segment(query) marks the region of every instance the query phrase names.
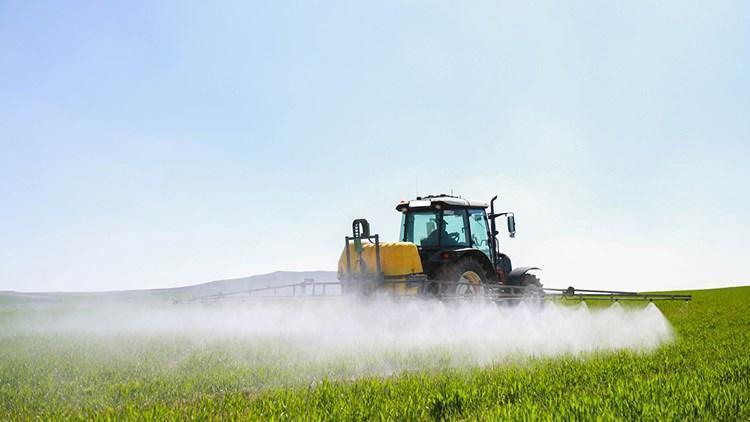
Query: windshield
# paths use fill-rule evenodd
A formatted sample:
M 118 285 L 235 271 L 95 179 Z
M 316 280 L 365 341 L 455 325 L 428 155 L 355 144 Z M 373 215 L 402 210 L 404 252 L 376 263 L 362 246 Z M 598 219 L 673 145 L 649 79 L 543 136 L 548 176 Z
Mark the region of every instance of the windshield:
M 420 248 L 446 246 L 452 247 L 459 246 L 468 246 L 466 224 L 467 216 L 465 210 L 446 210 L 441 213 L 431 210 L 411 211 L 403 215 L 401 239 L 403 241 L 414 243 Z

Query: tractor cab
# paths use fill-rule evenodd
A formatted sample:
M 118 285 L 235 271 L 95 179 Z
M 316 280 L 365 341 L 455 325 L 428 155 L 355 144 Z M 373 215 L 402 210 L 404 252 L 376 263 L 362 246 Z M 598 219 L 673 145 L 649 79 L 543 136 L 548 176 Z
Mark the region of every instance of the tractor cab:
M 395 208 L 403 214 L 399 241 L 416 244 L 425 272 L 431 277 L 436 277 L 438 272 L 448 264 L 468 257 L 483 266 L 486 279 L 503 279 L 503 273 L 507 274 L 511 263 L 507 257 L 499 253 L 494 224 L 494 218 L 508 215 L 508 228 L 512 237 L 515 233 L 515 225 L 512 213 L 495 214 L 493 209 L 488 217 L 486 211 L 488 204 L 484 202 L 474 201 L 450 195 L 430 195 L 399 203 Z
M 441 196 L 420 198 L 416 200 L 400 203 L 397 209 L 403 213 L 401 227 L 400 240 L 416 244 L 419 249 L 424 251 L 443 249 L 476 248 L 482 251 L 491 260 L 491 251 L 489 243 L 490 231 L 485 210 L 486 204 L 458 198 Z

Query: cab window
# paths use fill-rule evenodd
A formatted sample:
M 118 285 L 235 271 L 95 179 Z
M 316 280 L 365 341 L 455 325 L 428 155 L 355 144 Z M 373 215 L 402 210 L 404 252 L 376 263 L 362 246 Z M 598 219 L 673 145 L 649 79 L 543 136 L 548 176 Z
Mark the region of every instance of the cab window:
M 443 219 L 444 229 L 440 234 L 440 245 L 446 247 L 462 246 L 469 247 L 466 219 L 466 210 L 455 210 L 447 209 L 443 211 Z
M 489 230 L 485 211 L 481 209 L 475 209 L 473 210 L 469 210 L 468 213 L 471 235 L 471 246 L 483 252 L 489 257 L 490 253 Z
M 410 242 L 414 243 L 418 246 L 423 247 L 437 246 L 438 242 L 437 235 L 429 236 L 438 228 L 438 214 L 433 211 L 429 210 L 427 211 L 417 211 L 404 214 L 404 223 L 401 225 L 404 231 L 401 237 L 402 241 Z
M 466 210 L 445 210 L 441 212 L 429 210 L 423 211 L 411 211 L 404 214 L 401 237 L 402 241 L 411 242 L 422 248 L 453 247 L 469 247 L 467 224 L 468 220 Z

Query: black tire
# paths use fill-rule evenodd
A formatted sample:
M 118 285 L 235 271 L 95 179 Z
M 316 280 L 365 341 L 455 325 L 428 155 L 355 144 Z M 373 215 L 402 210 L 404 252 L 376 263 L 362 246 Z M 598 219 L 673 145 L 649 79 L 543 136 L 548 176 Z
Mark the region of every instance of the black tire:
M 440 295 L 473 297 L 482 296 L 484 293 L 488 279 L 485 269 L 478 261 L 470 257 L 466 257 L 458 260 L 454 263 L 445 265 L 437 272 L 436 277 L 439 285 L 438 290 Z
M 521 285 L 525 287 L 523 293 L 524 299 L 536 304 L 543 305 L 544 298 L 545 294 L 542 283 L 537 276 L 533 274 L 528 273 L 524 274 L 521 280 Z

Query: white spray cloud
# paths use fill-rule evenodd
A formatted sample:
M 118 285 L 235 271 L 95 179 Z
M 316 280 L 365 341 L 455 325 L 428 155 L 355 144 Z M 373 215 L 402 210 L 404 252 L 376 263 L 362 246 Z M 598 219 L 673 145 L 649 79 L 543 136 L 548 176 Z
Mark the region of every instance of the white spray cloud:
M 157 308 L 119 306 L 106 309 L 78 309 L 50 318 L 37 315 L 16 322 L 8 334 L 26 333 L 115 337 L 121 338 L 133 335 L 165 339 L 174 336 L 202 343 L 229 340 L 238 348 L 265 346 L 268 353 L 281 355 L 279 364 L 293 365 L 309 361 L 332 362 L 345 357 L 366 370 L 387 367 L 394 370 L 430 367 L 419 363 L 419 357 L 439 352 L 445 365 L 453 366 L 490 364 L 521 356 L 579 355 L 586 352 L 626 350 L 649 351 L 672 339 L 673 333 L 669 323 L 654 304 L 636 308 L 622 307 L 617 304 L 604 308 L 590 309 L 584 304 L 569 307 L 548 302 L 543 308 L 537 305 L 498 306 L 491 303 L 445 303 L 430 301 L 397 302 L 381 300 L 369 302 L 349 301 L 316 301 L 277 303 L 256 302 L 248 304 L 179 305 Z

